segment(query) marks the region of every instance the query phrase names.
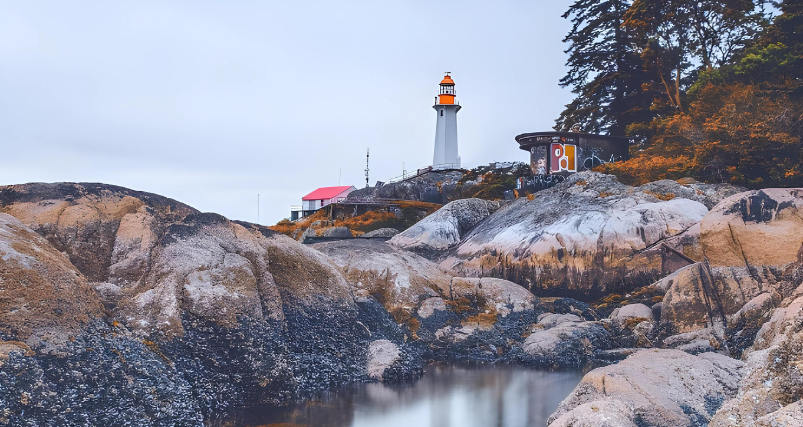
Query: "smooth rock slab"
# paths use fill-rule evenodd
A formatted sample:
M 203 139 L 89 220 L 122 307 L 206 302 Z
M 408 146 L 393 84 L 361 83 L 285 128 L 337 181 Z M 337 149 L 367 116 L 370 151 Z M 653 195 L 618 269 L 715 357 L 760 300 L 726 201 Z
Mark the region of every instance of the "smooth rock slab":
M 796 261 L 799 248 L 803 245 L 803 189 L 772 188 L 747 192 L 734 195 L 723 200 L 702 219 L 700 241 L 706 256 L 712 266 L 732 267 L 749 265 L 782 266 Z
M 499 207 L 499 203 L 480 199 L 464 199 L 451 202 L 405 231 L 393 237 L 389 242 L 393 245 L 410 250 L 427 251 L 444 251 L 458 244 L 464 234 L 470 230 L 478 223 L 496 211 Z
M 587 403 L 581 405 L 550 423 L 548 427 L 639 427 L 634 421 L 633 409 L 621 402 L 601 400 Z
M 723 402 L 736 394 L 742 362 L 716 353 L 705 353 L 697 357 L 678 350 L 650 349 L 637 352 L 618 364 L 596 369 L 587 374 L 569 397 L 562 402 L 557 411 L 549 418 L 552 426 L 556 420 L 572 417 L 580 418 L 586 410 L 582 405 L 597 401 L 618 402 L 634 410 L 630 421 L 640 426 L 662 426 L 685 427 L 706 425 Z M 623 412 L 616 408 L 610 416 L 621 416 Z M 580 413 L 571 415 L 576 410 Z
M 612 319 L 623 321 L 632 318 L 646 318 L 652 320 L 653 316 L 652 310 L 648 306 L 638 303 L 636 304 L 629 304 L 614 310 L 611 316 Z
M 366 233 L 361 236 L 363 238 L 390 238 L 400 233 L 398 229 L 392 228 L 383 228 L 372 231 Z
M 486 304 L 493 307 L 503 318 L 512 312 L 516 313 L 533 310 L 539 303 L 539 299 L 520 285 L 503 279 L 489 278 L 456 278 L 451 279 L 450 292 L 453 299 L 464 297 L 474 298 L 479 297 L 485 300 Z
M 523 352 L 529 357 L 529 361 L 539 364 L 558 366 L 581 366 L 594 356 L 596 350 L 606 350 L 610 348 L 610 335 L 603 326 L 596 322 L 577 322 L 574 315 L 552 315 L 541 320 L 548 324 L 552 323 L 556 325 L 545 329 L 537 329 L 538 326 L 545 327 L 540 323 L 522 345 Z M 553 318 L 553 316 L 564 316 L 560 318 Z
M 570 322 L 574 323 L 583 322 L 583 319 L 576 315 L 572 314 L 563 314 L 545 313 L 540 315 L 538 319 L 538 324 L 542 325 L 546 329 L 554 327 L 564 323 Z

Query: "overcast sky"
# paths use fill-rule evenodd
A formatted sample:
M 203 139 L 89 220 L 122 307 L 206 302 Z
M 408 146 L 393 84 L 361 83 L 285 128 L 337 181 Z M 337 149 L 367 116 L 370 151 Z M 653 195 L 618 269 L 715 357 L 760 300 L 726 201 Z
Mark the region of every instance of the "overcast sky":
M 371 183 L 400 175 L 404 164 L 409 171 L 432 163 L 436 115 L 432 106 L 443 72 L 451 70 L 462 109 L 458 115 L 459 150 L 464 166 L 472 167 L 493 161 L 528 160 L 513 139 L 519 133 L 549 130 L 572 94 L 557 85 L 565 71 L 562 39 L 570 26 L 560 17 L 570 1 L 365 1 L 190 1 L 154 2 L 0 1 L 0 185 L 33 182 L 102 182 L 165 195 L 200 209 L 251 222 L 257 221 L 257 194 L 261 194 L 261 223 L 270 225 L 289 215 L 289 206 L 317 187 L 336 185 L 342 168 L 341 185 L 364 186 L 365 151 L 371 147 Z

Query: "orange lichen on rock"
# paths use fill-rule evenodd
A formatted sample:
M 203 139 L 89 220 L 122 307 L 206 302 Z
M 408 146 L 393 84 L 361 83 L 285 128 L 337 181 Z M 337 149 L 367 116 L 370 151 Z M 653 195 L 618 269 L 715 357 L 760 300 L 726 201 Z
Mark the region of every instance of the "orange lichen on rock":
M 644 193 L 650 195 L 659 199 L 659 200 L 666 201 L 674 199 L 677 196 L 673 193 L 659 193 L 647 190 L 644 191 Z
M 63 254 L 54 248 L 43 238 L 8 214 L 0 214 L 0 282 L 4 291 L 0 294 L 0 332 L 7 336 L 31 343 L 49 339 L 39 335 L 40 331 L 50 328 L 57 328 L 73 334 L 93 319 L 103 315 L 103 307 L 98 296 L 83 277 Z
M 463 323 L 469 325 L 467 324 L 471 324 L 476 323 L 479 327 L 486 328 L 493 326 L 496 322 L 498 317 L 496 313 L 491 312 L 489 313 L 479 313 L 475 315 L 468 316 Z

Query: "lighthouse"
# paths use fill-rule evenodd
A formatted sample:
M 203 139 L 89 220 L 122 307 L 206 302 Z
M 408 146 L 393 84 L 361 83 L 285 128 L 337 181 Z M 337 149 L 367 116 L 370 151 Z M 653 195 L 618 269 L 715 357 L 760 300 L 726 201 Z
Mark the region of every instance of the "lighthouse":
M 461 107 L 455 100 L 456 95 L 455 90 L 455 84 L 448 71 L 440 84 L 440 92 L 433 107 L 436 111 L 437 117 L 436 132 L 433 163 L 433 169 L 455 169 L 460 168 L 461 161 L 458 154 L 457 127 L 456 116 Z

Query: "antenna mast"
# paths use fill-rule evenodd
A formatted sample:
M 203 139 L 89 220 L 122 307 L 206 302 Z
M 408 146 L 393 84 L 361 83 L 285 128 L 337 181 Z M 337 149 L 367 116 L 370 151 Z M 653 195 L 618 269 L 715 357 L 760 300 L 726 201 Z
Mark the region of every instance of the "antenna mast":
M 257 224 L 261 223 L 260 222 L 260 195 L 258 192 L 257 211 Z
M 368 188 L 369 186 L 369 149 L 367 149 L 366 160 L 365 179 L 366 183 L 365 188 Z

